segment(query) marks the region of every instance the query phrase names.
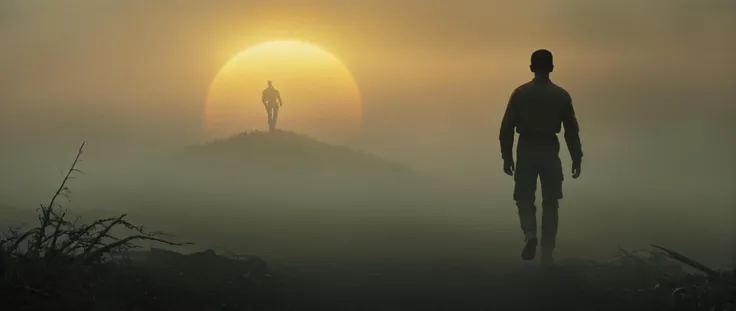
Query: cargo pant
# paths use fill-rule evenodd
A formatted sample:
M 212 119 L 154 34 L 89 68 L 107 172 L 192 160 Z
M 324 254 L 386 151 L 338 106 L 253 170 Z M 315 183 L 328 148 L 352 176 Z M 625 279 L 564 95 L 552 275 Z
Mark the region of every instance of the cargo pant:
M 537 227 L 535 196 L 538 177 L 541 183 L 542 201 L 541 250 L 550 252 L 554 249 L 558 227 L 558 202 L 563 196 L 562 192 L 563 174 L 561 162 L 559 156 L 560 144 L 556 135 L 550 135 L 541 137 L 521 134 L 518 141 L 516 170 L 514 175 L 515 185 L 513 198 L 516 202 L 522 231 L 526 234 L 532 234 L 536 237 Z
M 273 132 L 275 129 L 279 111 L 279 104 L 275 102 L 267 102 L 265 106 L 266 106 L 267 113 L 268 115 L 268 119 L 269 131 Z

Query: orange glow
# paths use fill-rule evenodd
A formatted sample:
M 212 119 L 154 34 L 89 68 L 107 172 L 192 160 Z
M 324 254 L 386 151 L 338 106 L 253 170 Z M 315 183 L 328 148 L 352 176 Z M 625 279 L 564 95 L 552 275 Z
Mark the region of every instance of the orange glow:
M 220 138 L 240 132 L 254 130 L 268 130 L 266 112 L 261 102 L 261 94 L 268 80 L 272 80 L 275 88 L 280 91 L 284 104 L 280 110 L 277 127 L 282 130 L 293 131 L 331 142 L 342 142 L 355 137 L 360 132 L 362 117 L 362 104 L 359 90 L 348 69 L 332 54 L 314 45 L 298 41 L 273 41 L 251 47 L 236 55 L 223 66 L 212 83 L 208 95 L 204 119 L 204 126 L 209 136 Z

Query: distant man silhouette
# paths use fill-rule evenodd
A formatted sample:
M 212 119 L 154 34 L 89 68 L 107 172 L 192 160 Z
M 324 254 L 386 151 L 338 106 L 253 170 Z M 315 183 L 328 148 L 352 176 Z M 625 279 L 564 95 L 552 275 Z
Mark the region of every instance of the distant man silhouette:
M 273 83 L 270 80 L 266 82 L 268 86 L 263 90 L 262 97 L 262 102 L 267 111 L 268 119 L 269 131 L 275 131 L 278 114 L 279 110 L 282 105 L 282 101 L 280 93 L 277 89 L 273 87 Z
M 525 237 L 525 243 L 522 253 L 523 260 L 533 260 L 536 254 L 537 240 L 537 228 L 535 198 L 538 176 L 542 187 L 542 200 L 541 249 L 542 253 L 541 262 L 544 265 L 554 264 L 553 256 L 558 228 L 558 200 L 562 199 L 563 170 L 559 156 L 560 144 L 556 134 L 564 127 L 564 136 L 572 161 L 572 178 L 578 178 L 581 173 L 582 150 L 579 134 L 579 129 L 570 94 L 565 90 L 552 82 L 549 76 L 554 69 L 552 53 L 547 50 L 537 50 L 531 56 L 530 70 L 536 75 L 531 81 L 522 85 L 514 90 L 511 96 L 501 123 L 499 138 L 503 162 L 503 169 L 506 174 L 514 177 L 515 184 L 513 197 L 516 202 L 522 231 Z M 512 153 L 515 131 L 520 134 L 517 146 L 517 162 L 515 167 Z

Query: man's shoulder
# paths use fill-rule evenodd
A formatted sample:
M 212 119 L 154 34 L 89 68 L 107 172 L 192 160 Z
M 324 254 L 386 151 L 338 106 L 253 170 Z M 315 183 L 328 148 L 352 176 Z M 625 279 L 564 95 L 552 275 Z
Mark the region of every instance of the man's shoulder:
M 528 93 L 530 90 L 531 82 L 527 82 L 517 87 L 513 90 L 512 95 L 511 94 L 512 99 L 516 97 L 517 99 L 519 95 L 523 95 L 524 93 Z
M 532 83 L 531 81 L 522 84 L 516 88 L 515 88 L 513 93 L 518 93 L 527 91 L 532 87 Z
M 570 94 L 562 87 L 558 85 L 551 82 L 544 83 L 540 83 L 533 81 L 529 81 L 517 87 L 511 95 L 511 101 L 517 101 L 522 100 L 522 101 L 530 96 L 536 96 L 533 94 L 544 94 L 544 96 L 551 96 L 560 100 L 565 101 L 572 101 Z
M 570 93 L 567 90 L 560 86 L 554 83 L 551 83 L 553 90 L 561 95 L 561 96 L 566 97 L 570 97 Z

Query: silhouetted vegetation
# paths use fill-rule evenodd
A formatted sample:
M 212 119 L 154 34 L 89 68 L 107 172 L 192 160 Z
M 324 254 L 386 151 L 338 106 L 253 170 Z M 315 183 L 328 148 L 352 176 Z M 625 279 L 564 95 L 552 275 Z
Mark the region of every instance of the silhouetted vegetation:
M 652 249 L 633 252 L 621 250 L 619 256 L 606 263 L 564 258 L 552 269 L 525 267 L 513 269 L 491 263 L 444 262 L 427 264 L 420 260 L 384 264 L 370 261 L 339 267 L 328 262 L 274 270 L 262 258 L 217 254 L 213 249 L 188 255 L 164 249 L 136 250 L 137 242 L 147 241 L 174 246 L 188 244 L 169 240 L 170 236 L 129 223 L 124 215 L 83 222 L 80 218 L 69 219 L 71 213 L 58 202 L 70 195 L 66 182 L 73 177 L 83 144 L 74 162 L 48 204 L 38 208 L 38 224 L 30 229 L 12 228 L 0 239 L 0 301 L 7 310 L 387 310 L 395 309 L 410 310 L 440 309 L 445 310 L 538 310 L 542 308 L 560 310 L 686 310 L 733 311 L 736 286 L 733 271 L 714 270 L 690 258 L 664 247 L 653 245 Z
M 83 150 L 83 143 L 75 159 L 49 203 L 38 208 L 38 225 L 29 229 L 17 228 L 9 229 L 0 239 L 0 296 L 3 307 L 12 310 L 143 310 L 185 309 L 190 308 L 201 310 L 211 307 L 230 306 L 238 310 L 258 302 L 253 295 L 248 295 L 268 277 L 268 266 L 258 258 L 231 258 L 218 255 L 211 251 L 189 255 L 171 256 L 176 253 L 154 249 L 138 260 L 131 260 L 131 250 L 137 248 L 135 242 L 150 241 L 175 246 L 190 244 L 168 241 L 164 233 L 146 230 L 127 221 L 124 214 L 117 217 L 84 222 L 78 217 L 70 221 L 67 210 L 59 202 L 60 198 L 69 198 L 70 192 L 66 182 L 79 172 L 76 167 Z M 133 232 L 120 237 L 116 232 Z

